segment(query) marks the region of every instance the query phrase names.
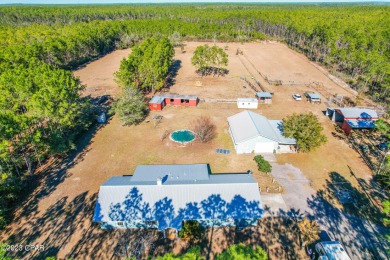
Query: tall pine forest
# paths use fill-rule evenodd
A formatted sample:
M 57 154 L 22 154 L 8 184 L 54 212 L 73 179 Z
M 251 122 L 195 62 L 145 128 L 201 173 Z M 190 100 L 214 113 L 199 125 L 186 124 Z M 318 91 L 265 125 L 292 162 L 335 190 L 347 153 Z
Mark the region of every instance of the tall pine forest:
M 35 169 L 44 163 L 47 158 L 63 156 L 76 147 L 76 138 L 90 127 L 93 121 L 93 113 L 89 100 L 80 96 L 83 87 L 71 71 L 92 60 L 115 50 L 131 47 L 148 37 L 157 38 L 179 36 L 184 40 L 217 41 L 235 41 L 242 42 L 269 39 L 282 41 L 292 48 L 304 54 L 310 59 L 325 66 L 334 74 L 341 77 L 356 90 L 370 96 L 373 101 L 390 106 L 390 6 L 368 5 L 346 5 L 338 4 L 330 5 L 244 4 L 216 4 L 148 5 L 139 5 L 17 6 L 0 6 L 0 196 L 0 228 L 6 226 L 8 213 L 33 175 Z

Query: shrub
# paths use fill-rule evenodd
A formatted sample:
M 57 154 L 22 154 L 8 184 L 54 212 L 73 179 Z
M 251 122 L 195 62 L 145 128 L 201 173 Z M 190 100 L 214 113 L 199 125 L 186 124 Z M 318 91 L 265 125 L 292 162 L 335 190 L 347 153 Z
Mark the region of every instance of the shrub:
M 268 258 L 267 254 L 261 247 L 257 246 L 254 248 L 251 246 L 245 246 L 242 244 L 238 244 L 230 246 L 226 251 L 225 251 L 220 254 L 216 255 L 215 259 L 218 260 L 245 260 L 250 259 L 263 260 L 267 260 Z
M 191 241 L 196 242 L 202 238 L 204 231 L 202 227 L 200 225 L 198 221 L 194 220 L 189 220 L 184 223 L 184 224 L 181 231 L 179 233 L 179 237 L 183 239 L 183 240 L 187 242 Z
M 254 161 L 256 162 L 258 166 L 258 170 L 263 172 L 267 173 L 272 171 L 272 167 L 268 161 L 264 159 L 264 157 L 260 155 L 258 155 L 254 157 Z
M 164 256 L 157 257 L 156 260 L 205 260 L 205 258 L 201 256 L 200 251 L 200 247 L 197 246 L 197 247 L 190 248 L 185 254 L 177 255 L 176 256 L 172 253 L 165 254 Z
M 0 260 L 10 260 L 13 258 L 7 257 L 6 256 L 6 252 L 5 247 L 8 246 L 4 244 L 0 244 Z
M 215 137 L 216 133 L 216 127 L 214 123 L 212 121 L 210 117 L 202 116 L 193 121 L 192 123 L 192 127 L 195 134 L 199 141 L 203 143 L 209 142 L 209 141 Z

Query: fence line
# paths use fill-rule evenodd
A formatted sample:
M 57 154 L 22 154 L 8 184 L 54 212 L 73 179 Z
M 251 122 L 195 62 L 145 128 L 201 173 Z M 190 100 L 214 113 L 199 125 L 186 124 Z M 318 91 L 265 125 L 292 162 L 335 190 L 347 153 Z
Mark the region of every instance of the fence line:
M 236 103 L 237 101 L 237 99 L 200 99 L 200 102 L 211 103 Z

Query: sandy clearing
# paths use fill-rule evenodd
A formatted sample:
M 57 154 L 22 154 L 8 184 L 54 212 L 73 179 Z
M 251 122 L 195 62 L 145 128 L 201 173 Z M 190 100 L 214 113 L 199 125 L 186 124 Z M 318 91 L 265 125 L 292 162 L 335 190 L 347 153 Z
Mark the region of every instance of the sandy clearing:
M 61 258 L 76 256 L 82 259 L 105 259 L 113 255 L 120 236 L 118 232 L 105 232 L 91 222 L 94 207 L 99 186 L 112 176 L 118 176 L 131 173 L 138 164 L 179 163 L 210 163 L 213 172 L 240 172 L 256 168 L 251 155 L 235 155 L 227 156 L 215 154 L 215 148 L 234 149 L 228 132 L 226 118 L 240 111 L 235 104 L 223 104 L 201 103 L 198 108 L 167 107 L 160 113 L 164 118 L 158 127 L 154 127 L 152 119 L 149 123 L 144 122 L 137 126 L 123 127 L 116 117 L 96 132 L 92 131 L 82 140 L 85 145 L 78 147 L 81 151 L 75 158 L 71 157 L 46 172 L 47 176 L 41 184 L 17 211 L 15 220 L 1 235 L 2 239 L 9 238 L 16 243 L 26 242 L 37 244 L 43 243 L 50 250 L 46 253 Z M 295 53 L 282 44 L 258 43 L 218 43 L 222 48 L 227 44 L 230 58 L 229 69 L 230 73 L 224 77 L 199 77 L 189 61 L 196 46 L 203 43 L 191 42 L 185 47 L 186 53 L 181 53 L 177 50 L 175 58 L 181 61 L 181 67 L 169 92 L 185 94 L 195 94 L 202 98 L 233 98 L 254 96 L 254 91 L 244 87 L 240 76 L 249 77 L 257 69 L 276 77 L 279 70 L 286 72 L 287 79 L 301 80 L 326 81 L 326 76 L 313 67 L 302 55 Z M 255 111 L 272 119 L 280 119 L 294 112 L 304 112 L 311 111 L 317 115 L 324 127 L 329 140 L 326 145 L 309 154 L 284 154 L 276 156 L 278 163 L 288 163 L 300 169 L 310 181 L 314 189 L 322 189 L 330 172 L 335 171 L 356 185 L 347 166 L 350 166 L 358 177 L 367 178 L 371 173 L 356 153 L 343 142 L 333 137 L 334 125 L 321 113 L 325 108 L 325 104 L 315 105 L 302 101 L 294 101 L 290 95 L 310 90 L 308 87 L 267 86 L 274 94 L 273 105 L 262 105 Z M 119 50 L 89 64 L 74 73 L 87 87 L 83 95 L 99 96 L 107 94 L 116 97 L 120 92 L 113 79 L 113 73 L 119 68 L 120 60 L 129 54 L 131 50 Z M 217 126 L 218 136 L 209 144 L 195 143 L 186 147 L 182 147 L 168 140 L 161 142 L 160 135 L 165 130 L 172 130 L 190 127 L 190 120 L 201 115 L 211 115 Z M 245 56 L 255 67 L 248 71 L 235 53 L 238 48 L 242 49 Z M 257 172 L 255 176 L 262 188 L 271 184 L 269 178 Z M 274 55 L 273 65 L 262 66 L 262 60 L 270 59 L 269 55 Z M 39 259 L 42 255 L 36 252 L 20 256 Z M 202 87 L 195 87 L 196 81 L 202 81 Z M 338 93 L 343 89 L 330 84 Z
M 114 80 L 113 75 L 119 68 L 121 59 L 125 58 L 131 53 L 131 49 L 126 49 L 124 50 L 118 50 L 111 53 L 97 60 L 93 61 L 86 65 L 82 68 L 74 72 L 75 76 L 80 78 L 82 84 L 86 86 L 86 88 L 83 93 L 84 96 L 91 95 L 92 97 L 96 97 L 104 95 L 109 95 L 115 97 L 121 92 Z

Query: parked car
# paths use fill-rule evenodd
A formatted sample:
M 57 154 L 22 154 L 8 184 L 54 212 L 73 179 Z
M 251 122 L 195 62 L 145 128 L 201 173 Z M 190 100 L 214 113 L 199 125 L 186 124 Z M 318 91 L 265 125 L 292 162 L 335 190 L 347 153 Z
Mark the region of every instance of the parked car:
M 320 242 L 315 245 L 315 249 L 319 260 L 331 260 L 335 259 L 340 260 L 351 260 L 351 259 L 341 244 L 337 241 L 328 241 L 324 242 Z
M 293 94 L 292 97 L 297 101 L 301 101 L 302 99 L 301 95 L 299 94 Z

